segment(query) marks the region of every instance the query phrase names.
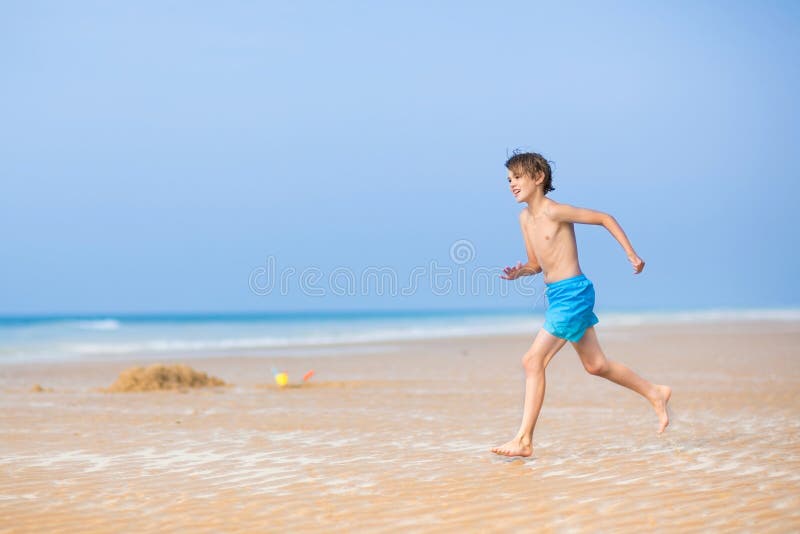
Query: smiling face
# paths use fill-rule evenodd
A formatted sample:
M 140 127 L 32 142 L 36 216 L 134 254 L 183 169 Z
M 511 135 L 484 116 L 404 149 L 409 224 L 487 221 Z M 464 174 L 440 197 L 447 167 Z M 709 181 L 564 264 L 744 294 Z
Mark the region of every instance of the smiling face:
M 509 169 L 507 179 L 508 177 L 509 186 L 511 191 L 518 203 L 521 202 L 527 202 L 532 199 L 537 187 L 537 185 L 534 180 L 520 170 L 513 170 Z

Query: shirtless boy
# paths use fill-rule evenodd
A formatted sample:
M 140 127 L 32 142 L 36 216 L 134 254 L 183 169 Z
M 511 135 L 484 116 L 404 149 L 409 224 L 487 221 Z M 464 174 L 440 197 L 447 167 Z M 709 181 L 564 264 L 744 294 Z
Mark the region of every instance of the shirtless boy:
M 501 278 L 510 280 L 543 272 L 548 303 L 544 325 L 521 360 L 525 374 L 524 410 L 520 428 L 516 436 L 506 443 L 490 450 L 498 455 L 530 457 L 533 453 L 532 436 L 545 393 L 545 368 L 558 351 L 570 340 L 586 370 L 591 374 L 605 378 L 639 393 L 649 401 L 658 416 L 658 434 L 662 433 L 669 423 L 667 406 L 671 393 L 670 386 L 654 384 L 644 379 L 619 362 L 607 359 L 599 344 L 594 326 L 599 320 L 593 311 L 595 296 L 593 284 L 582 272 L 579 263 L 573 223 L 601 225 L 620 243 L 633 267 L 633 274 L 639 274 L 646 264 L 635 252 L 626 235 L 614 217 L 606 213 L 559 203 L 547 197 L 547 193 L 553 190 L 551 167 L 539 153 L 515 153 L 506 163 L 510 188 L 518 203 L 528 203 L 519 218 L 529 262 L 505 268 Z

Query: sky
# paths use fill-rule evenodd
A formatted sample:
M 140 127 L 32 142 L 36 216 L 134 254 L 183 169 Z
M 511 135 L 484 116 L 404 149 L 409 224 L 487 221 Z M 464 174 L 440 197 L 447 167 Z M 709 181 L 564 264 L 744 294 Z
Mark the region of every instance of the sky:
M 542 276 L 457 290 L 459 271 L 470 280 L 481 270 L 498 269 L 526 258 L 517 215 L 522 208 L 508 190 L 504 160 L 515 149 L 539 152 L 553 163 L 553 200 L 614 215 L 647 265 L 635 276 L 620 244 L 601 226 L 576 225 L 581 269 L 594 282 L 598 310 L 661 310 L 800 306 L 798 235 L 792 215 L 800 192 L 800 103 L 800 5 L 796 2 L 280 2 L 16 2 L 4 2 L 0 26 L 0 315 L 446 308 L 542 309 Z M 370 269 L 389 273 L 407 292 L 363 283 Z M 451 290 L 430 280 L 432 271 L 448 267 Z M 329 285 L 333 274 L 355 282 L 355 289 Z M 287 280 L 269 289 L 268 272 Z M 422 271 L 422 282 L 411 286 L 412 273 Z

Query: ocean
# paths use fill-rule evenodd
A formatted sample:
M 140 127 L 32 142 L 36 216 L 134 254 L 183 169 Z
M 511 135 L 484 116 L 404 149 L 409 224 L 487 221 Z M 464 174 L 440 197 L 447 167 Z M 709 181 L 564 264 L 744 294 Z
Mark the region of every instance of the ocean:
M 403 311 L 384 311 L 298 312 L 235 314 L 110 314 L 88 315 L 0 316 L 0 363 L 127 359 L 156 359 L 166 356 L 209 356 L 255 354 L 292 356 L 336 354 L 376 350 L 375 344 L 401 340 L 500 334 L 531 334 L 531 339 L 542 325 L 544 313 L 525 310 L 497 311 L 491 310 Z M 643 324 L 748 320 L 800 320 L 800 308 L 782 309 L 719 309 L 701 310 L 597 313 L 601 320 L 597 328 Z

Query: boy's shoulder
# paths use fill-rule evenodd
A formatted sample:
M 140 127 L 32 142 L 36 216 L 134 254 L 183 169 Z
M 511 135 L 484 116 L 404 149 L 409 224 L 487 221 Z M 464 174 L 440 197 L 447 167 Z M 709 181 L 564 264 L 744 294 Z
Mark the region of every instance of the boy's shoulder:
M 563 204 L 560 203 L 550 198 L 545 197 L 545 201 L 542 213 L 549 218 L 552 218 L 553 216 Z M 519 217 L 521 222 L 525 221 L 530 215 L 527 207 L 520 210 Z

